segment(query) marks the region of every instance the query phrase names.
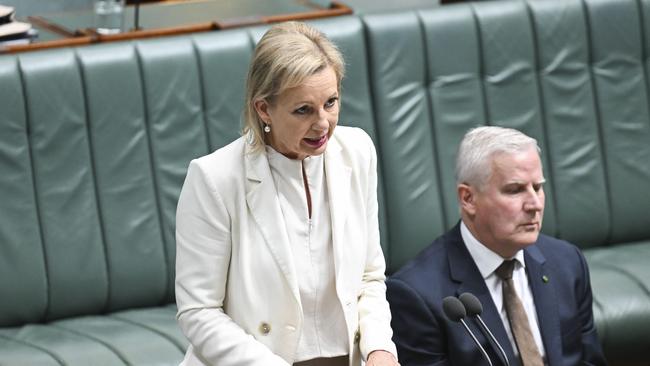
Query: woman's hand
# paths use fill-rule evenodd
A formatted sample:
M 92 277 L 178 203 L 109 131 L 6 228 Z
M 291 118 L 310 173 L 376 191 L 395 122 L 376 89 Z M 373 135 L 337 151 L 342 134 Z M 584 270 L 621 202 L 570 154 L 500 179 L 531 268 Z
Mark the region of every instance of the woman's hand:
M 397 360 L 393 354 L 387 351 L 381 350 L 375 350 L 370 353 L 367 361 L 366 366 L 398 366 L 400 365 Z

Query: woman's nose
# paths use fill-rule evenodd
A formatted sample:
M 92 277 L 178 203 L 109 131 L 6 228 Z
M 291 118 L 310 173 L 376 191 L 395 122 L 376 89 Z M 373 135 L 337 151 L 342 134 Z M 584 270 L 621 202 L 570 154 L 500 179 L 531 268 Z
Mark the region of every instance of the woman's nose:
M 318 114 L 317 119 L 312 125 L 312 129 L 316 131 L 323 131 L 328 129 L 329 127 L 328 113 L 325 111 L 321 109 Z

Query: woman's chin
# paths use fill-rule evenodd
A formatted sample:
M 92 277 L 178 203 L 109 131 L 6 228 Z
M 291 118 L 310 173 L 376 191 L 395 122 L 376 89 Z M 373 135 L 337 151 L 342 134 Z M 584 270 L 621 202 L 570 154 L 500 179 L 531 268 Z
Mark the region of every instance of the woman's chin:
M 309 156 L 319 156 L 323 154 L 326 150 L 327 144 L 326 144 L 324 145 L 323 145 L 317 149 L 310 149 L 305 151 L 306 155 Z

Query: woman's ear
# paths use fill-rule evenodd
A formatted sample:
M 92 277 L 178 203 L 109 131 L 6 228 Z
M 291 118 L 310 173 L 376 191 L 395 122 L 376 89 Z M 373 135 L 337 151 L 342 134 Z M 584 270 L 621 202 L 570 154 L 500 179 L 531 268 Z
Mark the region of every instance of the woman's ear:
M 458 184 L 457 189 L 458 200 L 461 211 L 471 216 L 475 214 L 476 210 L 475 201 L 476 196 L 475 195 L 474 188 L 466 184 L 460 183 L 462 184 Z
M 258 99 L 254 101 L 254 107 L 259 117 L 265 124 L 269 125 L 271 124 L 271 120 L 269 112 L 268 113 L 269 106 L 268 102 L 264 99 Z

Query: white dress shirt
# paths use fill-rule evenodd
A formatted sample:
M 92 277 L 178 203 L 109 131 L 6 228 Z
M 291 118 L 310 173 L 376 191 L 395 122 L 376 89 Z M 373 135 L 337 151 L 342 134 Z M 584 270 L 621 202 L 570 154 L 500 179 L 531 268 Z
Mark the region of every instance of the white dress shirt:
M 296 362 L 322 357 L 331 357 L 347 355 L 349 350 L 346 325 L 343 310 L 336 293 L 334 260 L 332 240 L 332 230 L 323 156 L 308 157 L 302 161 L 289 159 L 268 146 L 266 148 L 269 162 L 291 246 L 298 279 L 300 298 L 304 318 L 295 359 Z M 309 215 L 303 176 L 303 166 L 307 178 L 312 206 L 311 219 Z
M 505 306 L 503 302 L 502 281 L 495 272 L 504 260 L 516 259 L 512 277 L 517 294 L 522 302 L 524 308 L 526 312 L 532 333 L 536 344 L 546 364 L 545 351 L 540 332 L 534 300 L 526 272 L 525 267 L 524 252 L 521 250 L 512 258 L 505 259 L 485 246 L 474 237 L 465 224 L 461 221 L 461 234 L 464 242 L 469 252 L 483 277 L 496 307 L 500 315 L 514 352 L 518 357 L 518 351 L 510 326 Z

